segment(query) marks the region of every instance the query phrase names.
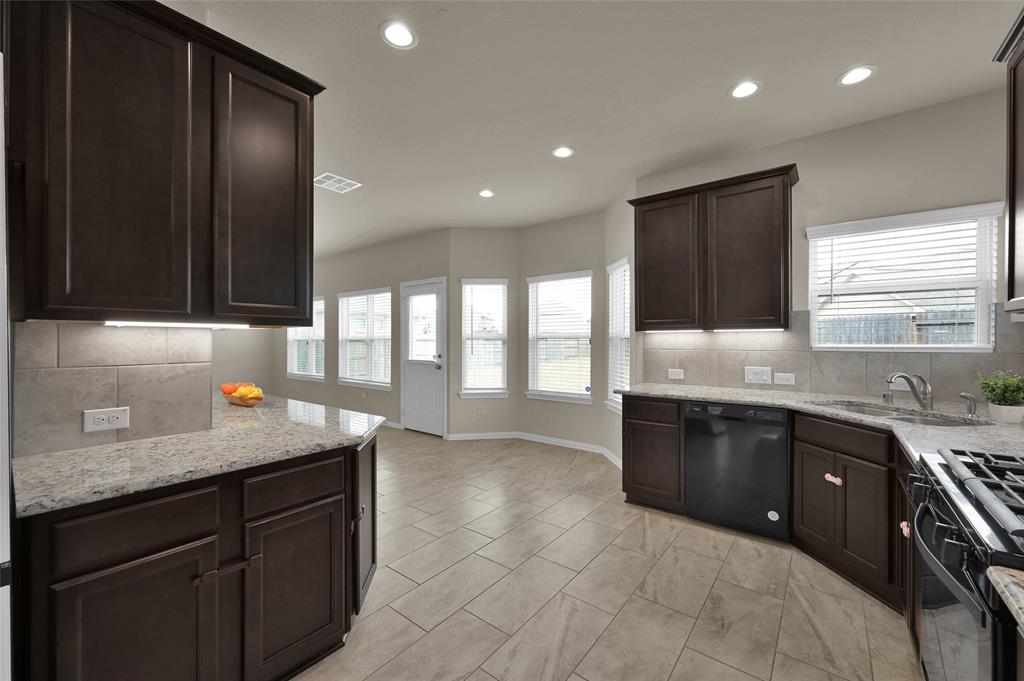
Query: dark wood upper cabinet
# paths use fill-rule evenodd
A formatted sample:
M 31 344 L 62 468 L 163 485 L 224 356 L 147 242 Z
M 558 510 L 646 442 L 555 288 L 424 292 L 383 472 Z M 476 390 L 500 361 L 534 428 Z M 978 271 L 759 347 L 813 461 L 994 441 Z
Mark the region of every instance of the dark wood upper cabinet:
M 222 321 L 288 325 L 311 324 L 312 290 L 312 98 L 324 88 L 299 74 L 155 2 L 11 2 L 11 38 L 8 50 L 10 117 L 8 160 L 9 221 L 12 227 L 12 306 L 14 318 L 174 321 Z
M 796 165 L 790 165 L 631 200 L 635 210 L 637 330 L 658 330 L 788 328 L 790 301 L 791 188 L 798 180 Z
M 702 288 L 702 235 L 701 205 L 704 198 L 699 194 L 689 194 L 636 206 L 635 250 L 636 271 L 644 274 L 636 279 L 637 322 L 639 330 L 674 329 L 701 329 L 703 325 L 703 306 L 700 293 Z
M 1009 311 L 1024 311 L 1024 155 L 1024 67 L 1024 11 L 1022 11 L 997 51 L 994 60 L 1007 63 L 1007 194 L 1006 287 L 1007 302 L 1004 308 Z

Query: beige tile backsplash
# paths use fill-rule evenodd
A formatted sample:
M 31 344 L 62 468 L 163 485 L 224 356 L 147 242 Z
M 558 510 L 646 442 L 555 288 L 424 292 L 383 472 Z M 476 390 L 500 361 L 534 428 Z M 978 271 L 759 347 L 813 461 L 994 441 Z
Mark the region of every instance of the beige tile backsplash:
M 1012 323 L 1002 311 L 996 313 L 996 347 L 993 353 L 846 352 L 810 350 L 809 311 L 800 310 L 792 312 L 791 329 L 785 332 L 767 332 L 665 333 L 643 334 L 643 365 L 640 379 L 646 382 L 687 384 L 756 389 L 878 396 L 888 388 L 884 379 L 895 370 L 925 376 L 932 383 L 936 400 L 955 401 L 962 390 L 980 396 L 976 381 L 977 371 L 991 372 L 997 369 L 1010 369 L 1024 375 L 1024 323 Z M 768 366 L 776 373 L 795 373 L 795 386 L 744 384 L 744 366 Z M 681 381 L 668 379 L 668 368 L 682 368 L 686 378 Z M 909 392 L 895 392 L 899 400 L 910 400 Z
M 37 322 L 15 323 L 14 341 L 13 422 L 14 456 L 18 456 L 209 429 L 212 410 L 211 360 L 212 332 L 206 329 L 169 329 L 145 327 L 109 327 L 88 323 Z M 127 429 L 86 434 L 82 432 L 82 409 L 131 406 L 131 426 Z

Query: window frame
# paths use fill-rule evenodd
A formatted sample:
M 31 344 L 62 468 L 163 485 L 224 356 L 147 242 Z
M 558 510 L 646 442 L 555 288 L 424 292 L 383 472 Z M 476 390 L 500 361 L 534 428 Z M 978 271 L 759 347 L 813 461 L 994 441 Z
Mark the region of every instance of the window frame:
M 605 403 L 608 409 L 618 414 L 622 415 L 622 395 L 614 392 L 615 389 L 628 389 L 632 365 L 632 272 L 628 255 L 607 266 L 608 334 L 607 342 L 608 364 L 607 383 L 608 394 Z M 624 334 L 620 334 L 620 329 L 615 328 L 615 321 L 617 317 L 612 312 L 614 284 L 613 278 L 620 272 L 625 272 L 625 284 L 624 309 L 619 316 L 625 318 L 626 325 Z M 623 340 L 630 342 L 625 356 L 626 386 L 613 385 L 612 380 L 616 356 L 615 352 L 617 343 Z
M 528 343 L 527 362 L 527 398 L 563 402 L 590 406 L 593 402 L 593 278 L 593 270 L 581 270 L 577 271 L 527 277 L 527 339 Z M 537 350 L 538 337 L 533 335 L 533 330 L 537 325 L 531 310 L 534 306 L 530 302 L 535 293 L 535 285 L 549 282 L 581 278 L 588 278 L 590 282 L 590 302 L 591 312 L 590 327 L 587 339 L 590 350 L 589 386 L 591 390 L 587 393 L 572 393 L 539 389 L 532 385 L 533 378 L 536 374 Z M 578 336 L 563 336 L 567 338 L 582 338 Z M 533 310 L 539 314 L 539 309 Z
M 807 228 L 805 234 L 808 245 L 808 295 L 810 348 L 814 351 L 823 351 L 957 353 L 994 353 L 995 333 L 992 314 L 997 297 L 999 259 L 996 250 L 999 237 L 999 219 L 1004 213 L 1004 202 L 990 202 L 826 225 Z M 869 344 L 822 344 L 818 342 L 818 308 L 816 301 L 818 294 L 815 279 L 815 241 L 843 236 L 877 233 L 902 229 L 968 222 L 977 221 L 978 237 L 976 254 L 978 275 L 974 280 L 953 279 L 938 279 L 910 280 L 889 286 L 857 285 L 845 285 L 833 286 L 832 291 L 840 290 L 849 293 L 867 293 L 900 291 L 930 291 L 973 288 L 977 291 L 975 300 L 977 337 L 974 344 L 893 345 Z
M 347 340 L 367 340 L 367 358 L 372 376 L 373 345 L 375 341 L 388 340 L 389 344 L 388 361 L 390 366 L 394 358 L 394 346 L 393 342 L 394 330 L 394 298 L 391 287 L 378 287 L 378 288 L 347 292 L 337 294 L 338 312 L 338 353 L 337 384 L 350 387 L 387 391 L 392 390 L 392 381 L 384 382 L 350 378 L 342 375 L 343 368 L 346 364 L 343 360 Z M 367 334 L 365 338 L 348 337 L 342 336 L 345 326 L 341 310 L 343 300 L 353 298 L 367 298 Z M 384 293 L 389 295 L 389 309 L 390 323 L 387 338 L 378 338 L 373 335 L 372 312 L 370 304 L 372 297 Z M 391 368 L 389 365 L 389 376 L 393 377 Z
M 316 382 L 324 382 L 326 374 L 326 302 L 324 296 L 314 296 L 312 300 L 313 317 L 315 320 L 315 308 L 318 301 L 324 305 L 324 318 L 323 333 L 320 338 L 308 338 L 298 339 L 289 337 L 294 330 L 311 328 L 315 329 L 315 324 L 311 327 L 288 327 L 286 333 L 286 375 L 288 379 Z M 292 342 L 303 342 L 309 344 L 318 340 L 324 345 L 324 373 L 304 373 L 290 370 Z
M 505 278 L 461 278 L 460 282 L 461 290 L 461 338 L 462 366 L 461 387 L 459 395 L 461 399 L 507 399 L 510 395 L 508 380 L 509 337 L 508 313 L 509 303 L 509 280 Z M 502 376 L 502 386 L 491 388 L 467 388 L 465 384 L 466 380 L 466 359 L 465 346 L 466 340 L 471 338 L 467 333 L 465 321 L 466 317 L 466 286 L 495 286 L 499 285 L 503 287 L 504 305 L 503 333 L 500 338 L 502 342 L 503 369 Z M 479 337 L 488 340 L 499 340 L 496 336 Z

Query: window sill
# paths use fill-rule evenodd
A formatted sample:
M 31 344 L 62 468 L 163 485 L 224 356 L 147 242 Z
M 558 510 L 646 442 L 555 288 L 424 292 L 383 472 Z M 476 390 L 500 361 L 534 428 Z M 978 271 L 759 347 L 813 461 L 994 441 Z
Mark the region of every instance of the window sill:
M 324 376 L 320 376 L 308 374 L 301 374 L 289 372 L 287 374 L 287 378 L 291 379 L 323 383 L 325 380 Z
M 337 381 L 338 385 L 357 388 L 386 391 L 391 391 L 391 385 L 382 383 L 373 382 L 342 378 L 338 378 Z
M 911 346 L 905 345 L 812 345 L 810 350 L 818 352 L 822 351 L 827 352 L 833 351 L 842 352 L 889 352 L 912 353 L 994 353 L 994 347 L 990 345 L 963 345 L 959 346 L 947 345 L 915 345 Z
M 621 401 L 606 400 L 605 404 L 608 409 L 613 412 L 622 416 L 623 410 Z
M 532 390 L 526 392 L 526 397 L 529 399 L 546 400 L 585 405 L 591 405 L 593 402 L 592 397 L 588 395 L 582 395 Z
M 461 399 L 507 399 L 510 395 L 509 391 L 493 390 L 489 391 L 483 390 L 471 391 L 460 391 L 459 395 Z

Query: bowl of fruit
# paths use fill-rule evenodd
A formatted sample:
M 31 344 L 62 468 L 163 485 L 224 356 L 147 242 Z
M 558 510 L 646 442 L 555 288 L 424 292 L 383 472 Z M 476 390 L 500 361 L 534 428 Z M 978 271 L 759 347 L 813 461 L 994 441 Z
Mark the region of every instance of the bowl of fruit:
M 263 390 L 250 382 L 240 382 L 238 383 L 225 383 L 220 386 L 220 391 L 226 400 L 232 404 L 245 407 L 254 407 L 263 400 Z

